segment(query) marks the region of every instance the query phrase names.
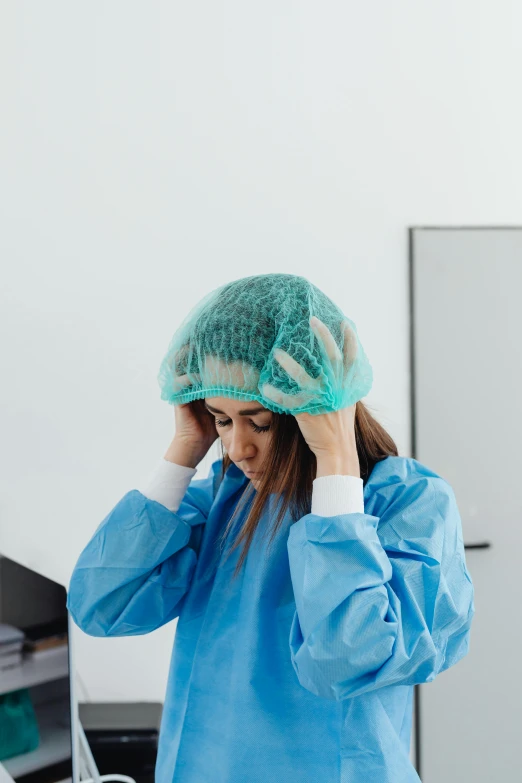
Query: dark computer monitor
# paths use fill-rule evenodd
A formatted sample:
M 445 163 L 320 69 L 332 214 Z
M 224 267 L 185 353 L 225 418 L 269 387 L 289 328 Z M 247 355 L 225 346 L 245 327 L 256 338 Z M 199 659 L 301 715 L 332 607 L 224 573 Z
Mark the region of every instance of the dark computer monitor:
M 78 758 L 77 701 L 75 696 L 71 644 L 72 638 L 70 620 L 66 605 L 66 587 L 0 554 L 0 762 L 16 783 L 56 783 L 66 781 L 78 781 Z

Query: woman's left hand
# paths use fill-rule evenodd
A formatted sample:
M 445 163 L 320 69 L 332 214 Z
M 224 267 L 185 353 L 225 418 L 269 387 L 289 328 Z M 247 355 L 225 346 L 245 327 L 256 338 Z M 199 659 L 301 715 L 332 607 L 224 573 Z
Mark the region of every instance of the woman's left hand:
M 337 411 L 314 415 L 307 413 L 294 414 L 298 425 L 309 447 L 316 456 L 318 462 L 323 459 L 330 462 L 337 461 L 358 462 L 355 434 L 355 418 L 356 404 Z
M 355 476 L 360 478 L 360 465 L 356 445 L 354 422 L 355 418 L 356 404 L 337 411 L 314 415 L 307 413 L 294 414 L 300 429 L 308 445 L 316 457 L 317 463 L 316 479 L 322 476 L 338 474 Z
M 356 402 L 349 407 L 326 413 L 313 415 L 305 412 L 294 414 L 304 438 L 312 452 L 317 456 L 317 477 L 325 475 L 337 474 L 361 476 L 355 437 L 355 420 Z M 322 341 L 325 350 L 334 367 L 344 365 L 351 361 L 354 348 L 353 334 L 348 324 L 345 324 L 344 356 L 342 355 L 331 333 L 324 323 L 314 316 L 310 321 L 310 325 L 318 339 Z M 299 401 L 313 398 L 314 386 L 318 383 L 318 379 L 312 379 L 300 364 L 286 352 L 278 348 L 274 354 L 277 361 L 304 391 L 298 397 Z M 268 384 L 264 384 L 263 394 L 280 404 L 290 404 L 291 398 Z

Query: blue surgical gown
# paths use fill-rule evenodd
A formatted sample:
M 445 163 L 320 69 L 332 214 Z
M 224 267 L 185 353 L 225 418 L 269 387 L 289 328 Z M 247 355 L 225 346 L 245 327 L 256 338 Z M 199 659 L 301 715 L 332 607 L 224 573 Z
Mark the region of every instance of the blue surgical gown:
M 271 547 L 265 533 L 278 508 L 272 494 L 238 578 L 231 579 L 241 546 L 225 560 L 228 549 L 220 550 L 217 541 L 248 480 L 234 463 L 220 484 L 221 459 L 213 462 L 207 478 L 192 479 L 176 514 L 134 488 L 122 497 L 101 523 L 74 566 L 66 602 L 75 623 L 88 635 L 104 637 L 145 634 L 178 617 L 160 730 L 155 783 L 412 783 L 420 780 L 409 757 L 414 684 L 428 683 L 467 654 L 474 607 L 473 585 L 466 567 L 461 521 L 454 493 L 447 481 L 415 459 L 391 455 L 375 465 L 364 487 L 364 512 L 324 517 L 309 513 L 292 523 L 287 515 Z

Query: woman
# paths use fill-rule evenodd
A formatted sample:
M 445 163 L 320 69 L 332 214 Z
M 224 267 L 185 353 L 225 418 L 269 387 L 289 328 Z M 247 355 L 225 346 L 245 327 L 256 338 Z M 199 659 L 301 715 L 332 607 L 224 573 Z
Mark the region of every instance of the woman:
M 415 459 L 399 456 L 394 442 L 360 401 L 372 385 L 372 372 L 353 325 L 332 301 L 303 277 L 273 274 L 244 277 L 210 293 L 188 316 L 174 336 L 159 373 L 163 398 L 175 406 L 176 431 L 168 450 L 146 483 L 126 494 L 107 515 L 79 557 L 68 588 L 68 607 L 76 624 L 93 637 L 145 634 L 178 617 L 160 732 L 156 774 L 157 783 L 408 783 L 420 780 L 409 758 L 414 684 L 427 683 L 467 655 L 475 594 L 466 566 L 460 516 L 453 491 L 446 480 Z M 212 463 L 208 478 L 195 479 L 196 467 L 219 436 L 224 454 Z

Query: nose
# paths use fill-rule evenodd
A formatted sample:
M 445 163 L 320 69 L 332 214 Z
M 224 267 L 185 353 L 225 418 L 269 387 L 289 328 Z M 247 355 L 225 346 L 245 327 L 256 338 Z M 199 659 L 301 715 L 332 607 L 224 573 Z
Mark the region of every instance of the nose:
M 240 433 L 236 428 L 235 432 L 231 433 L 230 440 L 227 449 L 229 455 L 233 462 L 238 463 L 251 458 L 256 455 L 256 448 L 249 434 L 244 432 Z

